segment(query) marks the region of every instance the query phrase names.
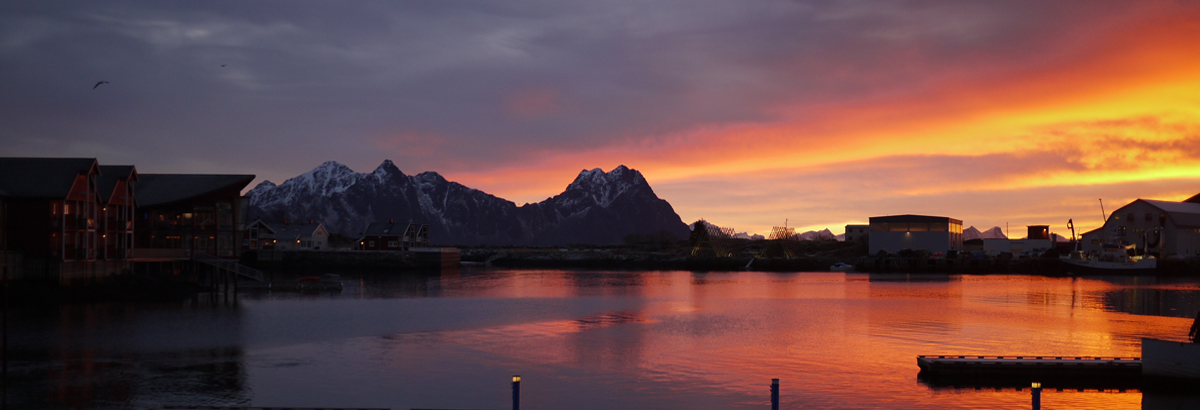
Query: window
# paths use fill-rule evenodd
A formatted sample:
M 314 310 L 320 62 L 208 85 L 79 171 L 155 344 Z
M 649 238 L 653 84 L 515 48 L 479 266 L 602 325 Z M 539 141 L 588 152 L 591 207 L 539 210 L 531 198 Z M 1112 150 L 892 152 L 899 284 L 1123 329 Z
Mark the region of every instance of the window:
M 370 247 L 374 247 L 375 245 L 375 241 L 369 241 L 369 242 L 368 246 Z
M 1097 239 L 1092 239 L 1091 242 L 1091 244 L 1099 244 L 1099 240 Z
M 388 247 L 393 248 L 398 247 L 398 242 L 396 241 L 389 241 L 388 243 Z
M 1124 226 L 1118 226 L 1117 233 L 1117 235 L 1122 236 L 1126 235 L 1127 231 L 1127 228 Z
M 890 230 L 889 223 L 881 222 L 871 223 L 870 226 L 871 231 L 876 232 L 885 232 Z

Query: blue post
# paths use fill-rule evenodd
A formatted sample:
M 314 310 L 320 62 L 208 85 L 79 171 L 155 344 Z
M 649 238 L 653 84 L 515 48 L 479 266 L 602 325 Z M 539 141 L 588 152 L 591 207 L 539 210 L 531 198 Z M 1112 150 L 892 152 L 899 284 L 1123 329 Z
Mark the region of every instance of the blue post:
M 1040 410 L 1041 406 L 1041 392 L 1042 390 L 1041 383 L 1037 382 L 1033 382 L 1031 386 L 1032 404 L 1032 410 Z
M 771 386 L 771 406 L 772 410 L 779 410 L 779 378 L 773 378 Z
M 521 377 L 518 375 L 514 375 L 512 379 L 512 410 L 519 410 L 520 385 Z

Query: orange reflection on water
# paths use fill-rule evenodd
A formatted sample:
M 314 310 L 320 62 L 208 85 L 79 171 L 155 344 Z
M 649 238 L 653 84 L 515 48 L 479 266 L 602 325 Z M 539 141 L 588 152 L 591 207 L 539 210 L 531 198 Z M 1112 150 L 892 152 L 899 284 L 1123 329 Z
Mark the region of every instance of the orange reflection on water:
M 502 281 L 502 286 L 444 283 L 457 297 L 554 298 L 567 297 L 636 299 L 638 308 L 573 319 L 519 324 L 447 333 L 456 344 L 520 368 L 521 374 L 549 378 L 580 374 L 597 375 L 596 391 L 637 389 L 652 394 L 708 395 L 730 401 L 722 405 L 754 407 L 767 404 L 766 386 L 773 377 L 782 379 L 785 407 L 1019 408 L 1029 404 L 1029 391 L 982 389 L 934 390 L 917 382 L 916 356 L 934 354 L 1139 357 L 1140 337 L 1183 338 L 1190 319 L 1125 313 L 1119 291 L 1129 285 L 1086 279 L 1066 279 L 1017 276 L 893 275 L 822 273 L 779 274 L 757 273 L 511 271 L 473 277 L 481 282 Z M 1141 392 L 1056 391 L 1049 385 L 1042 402 L 1072 408 L 1139 408 Z M 455 280 L 471 281 L 471 274 Z

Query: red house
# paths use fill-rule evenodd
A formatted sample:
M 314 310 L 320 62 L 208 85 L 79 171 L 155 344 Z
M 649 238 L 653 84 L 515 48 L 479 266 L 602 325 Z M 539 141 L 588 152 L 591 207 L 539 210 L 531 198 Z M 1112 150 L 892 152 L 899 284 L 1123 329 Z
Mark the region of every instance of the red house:
M 100 166 L 99 191 L 103 205 L 101 209 L 102 219 L 99 226 L 101 241 L 105 245 L 100 251 L 100 259 L 124 259 L 129 257 L 134 245 L 134 225 L 137 205 L 134 185 L 138 178 L 136 167 L 129 165 L 123 166 Z
M 66 284 L 93 281 L 127 269 L 127 262 L 122 258 L 105 259 L 102 225 L 104 199 L 98 186 L 101 170 L 95 158 L 0 158 L 0 248 L 4 253 L 5 269 L 10 269 L 16 279 L 42 279 Z

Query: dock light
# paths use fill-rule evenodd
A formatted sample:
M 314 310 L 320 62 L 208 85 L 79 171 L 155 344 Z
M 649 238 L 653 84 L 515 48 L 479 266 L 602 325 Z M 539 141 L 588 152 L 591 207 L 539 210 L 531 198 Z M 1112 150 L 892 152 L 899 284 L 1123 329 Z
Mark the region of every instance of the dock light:
M 1033 382 L 1031 385 L 1032 388 L 1041 388 L 1041 383 L 1037 382 Z
M 521 377 L 519 375 L 515 375 L 511 378 L 514 383 L 518 383 L 521 381 Z

